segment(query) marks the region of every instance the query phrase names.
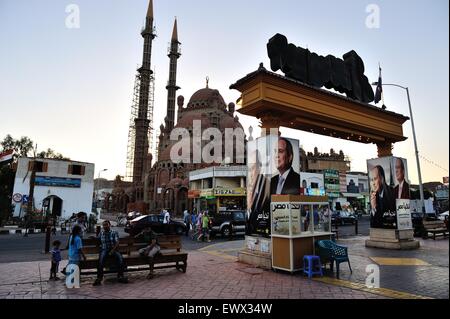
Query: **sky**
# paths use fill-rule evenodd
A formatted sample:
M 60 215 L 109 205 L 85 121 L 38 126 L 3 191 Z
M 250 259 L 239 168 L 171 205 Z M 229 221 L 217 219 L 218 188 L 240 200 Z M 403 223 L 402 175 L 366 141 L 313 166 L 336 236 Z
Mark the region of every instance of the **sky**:
M 155 23 L 158 36 L 153 43 L 152 64 L 156 76 L 154 126 L 158 128 L 166 115 L 167 84 L 169 69 L 167 53 L 175 16 L 178 20 L 178 33 L 182 48 L 182 55 L 178 62 L 177 84 L 182 88 L 177 92 L 188 100 L 198 90 L 205 87 L 206 77 L 210 78 L 209 86 L 220 91 L 226 102 L 236 102 L 240 94 L 228 87 L 247 74 L 256 70 L 261 61 L 269 69 L 270 62 L 266 50 L 267 41 L 277 33 L 284 34 L 290 42 L 324 56 L 331 54 L 339 57 L 353 49 L 364 59 L 366 75 L 372 83 L 378 79 L 378 63 L 383 67 L 383 82 L 409 86 L 421 163 L 423 181 L 442 181 L 442 176 L 449 176 L 449 4 L 447 0 L 397 1 L 353 0 L 340 1 L 264 0 L 154 0 Z M 15 137 L 28 136 L 38 144 L 38 152 L 50 148 L 74 160 L 95 163 L 97 175 L 100 170 L 109 169 L 100 176 L 110 178 L 125 174 L 130 113 L 136 70 L 142 62 L 143 41 L 140 32 L 145 20 L 149 0 L 0 0 L 0 139 L 9 134 Z M 366 160 L 377 157 L 377 146 L 360 144 L 289 129 L 282 129 L 283 135 L 300 140 L 300 145 L 308 152 L 316 146 L 322 152 L 343 150 L 350 158 L 352 171 L 366 171 Z M 418 179 L 411 125 L 409 120 L 404 126 L 404 134 L 409 140 L 395 144 L 393 155 L 408 158 L 409 178 L 415 184 Z M 394 87 L 384 87 L 385 103 L 390 111 L 410 116 L 405 91 Z M 66 28 L 67 5 L 75 4 L 79 10 L 79 28 Z M 368 25 L 366 20 L 373 12 L 366 11 L 369 5 L 376 5 L 379 10 L 379 25 Z M 255 127 L 254 136 L 259 132 L 257 119 L 238 114 L 244 128 Z

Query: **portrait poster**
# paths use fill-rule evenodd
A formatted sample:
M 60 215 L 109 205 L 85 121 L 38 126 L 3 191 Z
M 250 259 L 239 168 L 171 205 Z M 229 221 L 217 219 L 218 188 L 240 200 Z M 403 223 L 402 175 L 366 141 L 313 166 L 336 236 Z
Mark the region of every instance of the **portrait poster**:
M 394 196 L 396 199 L 397 223 L 397 229 L 402 230 L 409 229 L 413 228 L 412 222 L 411 211 L 410 181 L 408 177 L 408 171 L 407 160 L 403 158 L 397 157 L 392 157 L 391 167 L 392 169 Z
M 296 195 L 300 194 L 300 162 L 299 141 L 297 140 L 280 137 L 273 135 L 268 135 L 249 142 L 247 145 L 247 161 L 248 165 L 247 206 L 248 226 L 247 235 L 257 234 L 269 236 L 271 231 L 270 205 L 271 199 L 271 195 Z
M 272 175 L 272 167 L 271 152 L 272 146 L 277 140 L 276 136 L 266 136 L 247 142 L 247 164 L 248 168 L 247 183 L 247 235 L 260 235 L 269 236 L 271 231 L 270 226 L 270 204 L 271 200 L 270 183 Z
M 396 198 L 394 192 L 394 185 L 392 164 L 393 160 L 392 157 L 386 157 L 368 160 L 367 163 L 369 179 L 370 197 L 370 204 L 371 228 L 397 229 Z
M 279 138 L 271 141 L 272 143 L 271 153 L 272 159 L 271 195 L 300 195 L 300 154 L 299 141 L 294 139 L 289 138 L 279 137 Z

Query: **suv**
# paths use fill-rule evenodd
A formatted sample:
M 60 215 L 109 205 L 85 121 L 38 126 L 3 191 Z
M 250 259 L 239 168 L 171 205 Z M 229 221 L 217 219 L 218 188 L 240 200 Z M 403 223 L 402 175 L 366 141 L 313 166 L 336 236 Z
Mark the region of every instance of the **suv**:
M 214 235 L 220 233 L 225 237 L 229 237 L 231 229 L 231 222 L 233 222 L 233 234 L 245 234 L 246 230 L 246 218 L 245 211 L 221 211 L 211 216 L 212 218 L 211 234 Z

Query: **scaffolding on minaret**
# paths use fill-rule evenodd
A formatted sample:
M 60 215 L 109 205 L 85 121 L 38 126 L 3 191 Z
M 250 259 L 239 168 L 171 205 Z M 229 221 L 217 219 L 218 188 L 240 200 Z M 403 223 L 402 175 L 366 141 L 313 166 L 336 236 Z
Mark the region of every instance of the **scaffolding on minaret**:
M 135 155 L 136 153 L 145 159 L 141 163 L 146 163 L 145 157 L 146 158 L 148 154 L 140 154 L 141 152 L 135 150 L 136 143 L 141 144 L 148 145 L 148 153 L 155 154 L 156 149 L 153 137 L 154 133 L 153 126 L 154 95 L 155 87 L 155 77 L 154 73 L 142 73 L 138 72 L 135 79 L 133 99 L 131 110 L 129 130 L 128 136 L 127 157 L 126 173 L 125 180 L 131 182 L 133 179 L 135 169 L 143 171 L 147 168 L 143 167 L 135 167 Z M 147 141 L 142 141 L 136 140 L 136 120 L 139 116 L 139 106 L 141 94 L 141 82 L 148 80 L 150 84 L 148 94 L 148 106 L 146 118 L 149 120 L 148 133 L 139 138 L 145 138 Z M 150 79 L 143 79 L 143 77 L 150 77 Z

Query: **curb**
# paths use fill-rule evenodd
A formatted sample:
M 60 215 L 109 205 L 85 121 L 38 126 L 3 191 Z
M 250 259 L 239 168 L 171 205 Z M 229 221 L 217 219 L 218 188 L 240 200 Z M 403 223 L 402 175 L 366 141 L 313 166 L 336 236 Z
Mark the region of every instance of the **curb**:
M 377 295 L 388 298 L 395 299 L 433 299 L 435 298 L 420 295 L 412 294 L 391 289 L 385 288 L 369 288 L 363 284 L 340 279 L 325 277 L 320 278 L 314 278 L 313 281 L 320 282 L 326 284 L 342 287 L 365 292 Z
M 25 229 L 10 229 L 8 230 L 0 230 L 0 235 L 10 235 L 21 234 L 25 234 Z M 34 229 L 30 228 L 29 230 L 28 228 L 28 234 L 30 234 L 45 233 L 40 230 L 42 229 Z M 57 232 L 61 232 L 62 228 L 61 227 L 57 227 L 56 230 Z M 67 231 L 67 228 L 64 230 Z

